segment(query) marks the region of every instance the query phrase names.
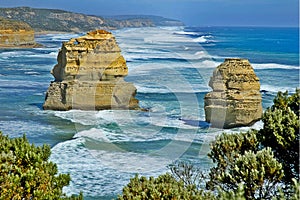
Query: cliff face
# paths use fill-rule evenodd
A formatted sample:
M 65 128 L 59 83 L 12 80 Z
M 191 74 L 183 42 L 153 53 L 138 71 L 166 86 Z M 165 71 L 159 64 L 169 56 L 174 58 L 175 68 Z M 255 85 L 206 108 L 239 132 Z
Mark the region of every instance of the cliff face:
M 212 124 L 213 127 L 226 128 L 230 128 L 242 126 L 248 126 L 261 119 L 262 113 L 262 103 L 261 105 L 262 98 L 260 92 L 260 85 L 259 80 L 248 60 L 244 59 L 226 59 L 225 62 L 220 65 L 214 70 L 213 75 L 210 80 L 209 85 L 213 90 L 213 91 L 205 95 L 205 109 L 206 121 Z
M 35 41 L 34 34 L 34 30 L 27 24 L 23 22 L 13 20 L 9 20 L 4 18 L 0 18 L 0 47 L 33 47 L 38 46 Z
M 46 94 L 46 98 L 43 108 L 46 109 L 58 110 L 81 109 L 87 110 L 116 109 L 139 109 L 138 100 L 135 99 L 136 89 L 132 83 L 125 82 L 124 78 L 128 73 L 128 68 L 114 37 L 111 33 L 103 30 L 99 30 L 88 33 L 81 37 L 64 42 L 57 58 L 58 64 L 53 67 L 52 73 L 56 80 L 51 83 Z

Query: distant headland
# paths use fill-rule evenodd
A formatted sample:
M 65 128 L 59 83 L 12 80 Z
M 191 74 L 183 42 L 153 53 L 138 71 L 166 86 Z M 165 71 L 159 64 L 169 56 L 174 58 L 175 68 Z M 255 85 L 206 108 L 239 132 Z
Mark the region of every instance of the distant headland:
M 157 16 L 145 15 L 129 15 L 102 17 L 103 16 L 88 15 L 61 10 L 53 9 L 45 9 L 26 7 L 16 7 L 14 8 L 0 8 L 0 16 L 7 19 L 21 21 L 26 23 L 36 32 L 73 32 L 78 33 L 87 32 L 92 30 L 99 29 L 111 30 L 124 28 L 131 27 L 144 27 L 167 26 L 183 26 L 184 24 L 180 21 Z

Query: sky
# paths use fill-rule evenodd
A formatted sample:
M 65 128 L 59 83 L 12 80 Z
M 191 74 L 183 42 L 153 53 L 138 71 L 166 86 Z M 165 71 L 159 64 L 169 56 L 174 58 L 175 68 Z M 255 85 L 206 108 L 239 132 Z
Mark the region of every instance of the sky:
M 134 15 L 139 14 L 156 15 L 179 20 L 189 26 L 299 26 L 299 0 L 0 0 L 0 7 L 8 7 L 27 6 L 37 8 L 52 8 L 93 15 L 105 16 L 112 15 Z

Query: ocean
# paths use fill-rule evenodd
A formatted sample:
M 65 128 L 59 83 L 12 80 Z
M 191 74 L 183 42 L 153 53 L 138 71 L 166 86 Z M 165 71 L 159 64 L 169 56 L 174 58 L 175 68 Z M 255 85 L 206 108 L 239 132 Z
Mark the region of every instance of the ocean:
M 56 58 L 62 42 L 83 34 L 49 34 L 36 36 L 36 41 L 44 45 L 44 48 L 24 49 L 0 49 L 0 130 L 11 137 L 20 137 L 25 133 L 31 143 L 38 145 L 49 144 L 52 150 L 51 161 L 57 163 L 60 173 L 70 173 L 72 180 L 69 186 L 63 189 L 69 195 L 82 191 L 86 199 L 112 199 L 122 192 L 122 188 L 136 173 L 146 176 L 157 176 L 168 171 L 167 166 L 177 160 L 187 161 L 205 170 L 212 166 L 212 162 L 207 156 L 210 142 L 220 133 L 246 131 L 251 128 L 260 129 L 263 122 L 257 122 L 251 127 L 245 127 L 226 130 L 211 128 L 205 123 L 204 104 L 203 99 L 205 94 L 211 90 L 208 83 L 214 69 L 228 57 L 248 58 L 260 80 L 264 109 L 272 105 L 272 100 L 278 91 L 294 92 L 299 85 L 299 28 L 211 27 L 152 27 L 150 28 L 130 28 L 113 31 L 129 69 L 129 74 L 125 79 L 136 86 L 140 106 L 149 110 L 148 112 L 123 110 L 83 111 L 79 110 L 63 111 L 44 111 L 42 107 L 47 89 L 53 78 L 50 71 L 57 62 Z

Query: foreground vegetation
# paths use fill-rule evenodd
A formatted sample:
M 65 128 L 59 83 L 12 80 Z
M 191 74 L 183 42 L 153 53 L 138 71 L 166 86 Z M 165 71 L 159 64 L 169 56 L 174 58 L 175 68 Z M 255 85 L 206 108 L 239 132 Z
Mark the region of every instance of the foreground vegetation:
M 221 134 L 211 145 L 211 150 L 208 155 L 215 164 L 210 170 L 208 174 L 204 174 L 200 169 L 188 163 L 182 162 L 177 162 L 169 166 L 171 173 L 163 174 L 156 178 L 152 177 L 148 178 L 136 175 L 123 189 L 123 193 L 118 196 L 119 200 L 142 199 L 170 199 L 179 200 L 183 199 L 212 200 L 239 200 L 262 199 L 295 200 L 300 199 L 299 166 L 299 118 L 300 90 L 296 90 L 296 94 L 290 95 L 279 92 L 274 100 L 274 105 L 264 112 L 262 120 L 264 124 L 261 130 L 253 130 L 243 133 Z M 26 137 L 10 139 L 0 132 L 0 199 L 83 199 L 83 195 L 68 197 L 63 193 L 62 188 L 70 183 L 70 174 L 58 174 L 57 165 L 49 161 L 50 147 L 46 145 L 39 147 L 29 143 Z
M 123 193 L 117 198 L 121 200 L 138 199 L 199 199 L 212 200 L 216 199 L 227 200 L 273 199 L 288 200 L 295 200 L 300 199 L 299 166 L 299 118 L 300 90 L 297 89 L 295 94 L 289 96 L 287 92 L 279 92 L 274 100 L 274 105 L 266 110 L 263 115 L 262 120 L 264 124 L 261 130 L 251 130 L 245 133 L 224 133 L 217 137 L 215 141 L 211 144 L 211 150 L 208 155 L 215 164 L 206 175 L 194 166 L 183 162 L 178 162 L 170 166 L 171 174 L 167 173 L 156 178 L 150 177 L 149 179 L 137 176 L 131 179 L 128 185 L 123 188 Z
M 49 157 L 51 153 L 49 145 L 44 145 L 40 147 L 36 147 L 35 145 L 29 143 L 25 136 L 18 138 L 11 139 L 3 135 L 0 131 L 0 199 L 2 200 L 12 199 L 16 200 L 25 199 L 34 199 L 38 200 L 43 199 L 83 199 L 82 194 L 77 197 L 73 196 L 68 198 L 62 191 L 62 188 L 70 183 L 70 174 L 58 174 L 57 165 L 49 161 Z

